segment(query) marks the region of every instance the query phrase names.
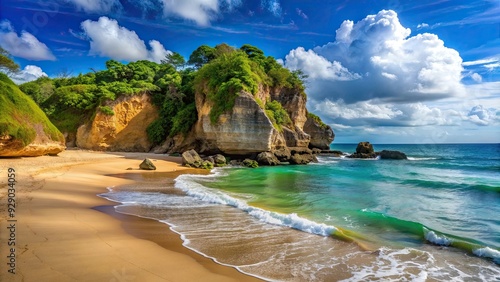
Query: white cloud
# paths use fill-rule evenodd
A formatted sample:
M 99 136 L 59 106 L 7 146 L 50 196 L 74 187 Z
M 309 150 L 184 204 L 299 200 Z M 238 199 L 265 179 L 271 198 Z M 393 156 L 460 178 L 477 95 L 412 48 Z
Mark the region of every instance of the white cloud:
M 429 26 L 430 25 L 426 23 L 422 23 L 417 25 L 417 29 L 428 28 Z
M 30 33 L 26 31 L 22 31 L 20 36 L 16 33 L 9 20 L 5 20 L 0 23 L 0 45 L 6 50 L 13 56 L 23 58 L 29 60 L 33 60 L 37 61 L 42 60 L 56 60 L 56 58 L 45 44 L 41 42 L 34 36 Z
M 282 12 L 282 8 L 279 0 L 261 0 L 261 6 L 262 8 L 267 10 L 277 17 L 281 17 Z
M 45 72 L 44 73 L 40 67 L 33 65 L 27 65 L 22 70 L 15 74 L 13 74 L 9 77 L 17 84 L 20 84 L 31 81 L 35 80 L 43 76 L 48 76 Z
M 198 25 L 205 26 L 209 25 L 211 21 L 218 17 L 220 12 L 225 10 L 230 11 L 241 5 L 241 0 L 191 0 L 187 1 L 183 0 L 161 0 L 163 4 L 164 17 L 178 17 L 196 22 Z
M 471 77 L 475 82 L 480 83 L 482 82 L 482 76 L 477 73 L 473 73 L 472 75 L 471 73 Z
M 66 0 L 66 1 L 74 4 L 77 8 L 78 9 L 82 10 L 87 13 L 107 13 L 117 9 L 121 9 L 122 7 L 119 0 Z
M 341 99 L 347 103 L 379 99 L 386 102 L 399 103 L 420 102 L 440 99 L 445 97 L 463 95 L 464 88 L 461 82 L 463 68 L 461 58 L 456 50 L 445 47 L 443 41 L 433 34 L 425 33 L 410 37 L 410 29 L 403 27 L 394 11 L 384 10 L 375 15 L 370 15 L 356 23 L 348 20 L 344 21 L 336 33 L 336 40 L 323 46 L 306 51 L 301 47 L 291 51 L 285 58 L 285 66 L 293 70 L 300 68 L 310 77 L 308 93 L 312 99 L 320 100 L 327 99 L 334 100 Z
M 137 60 L 149 60 L 159 62 L 170 52 L 165 49 L 161 43 L 155 40 L 151 40 L 149 44 L 152 50 L 148 50 L 143 40 L 133 31 L 118 25 L 118 21 L 105 17 L 100 17 L 98 21 L 87 20 L 81 23 L 81 26 L 87 36 L 90 40 L 90 55 L 97 55 L 103 57 L 107 57 L 118 60 L 136 61 Z
M 477 125 L 485 126 L 493 123 L 497 123 L 500 122 L 500 110 L 498 110 L 494 108 L 485 108 L 481 105 L 477 105 L 472 108 L 466 116 L 465 119 Z
M 315 105 L 315 112 L 329 122 L 346 127 L 351 126 L 371 126 L 375 127 L 382 126 L 388 126 L 411 127 L 437 125 L 457 125 L 460 121 L 462 116 L 459 112 L 451 110 L 442 110 L 436 107 L 431 108 L 421 103 L 405 104 L 391 104 L 381 103 L 375 100 L 371 101 L 363 101 L 351 104 L 347 104 L 341 100 L 334 101 L 326 100 Z

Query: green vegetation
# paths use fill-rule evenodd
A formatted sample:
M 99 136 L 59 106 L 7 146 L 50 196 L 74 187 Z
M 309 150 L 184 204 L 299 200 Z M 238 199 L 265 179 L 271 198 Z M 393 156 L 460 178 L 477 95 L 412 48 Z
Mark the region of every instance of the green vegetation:
M 8 71 L 9 72 L 15 73 L 19 71 L 19 65 L 18 65 L 9 57 L 9 53 L 1 47 L 0 48 L 0 69 L 4 69 Z
M 257 161 L 249 159 L 244 159 L 242 163 L 244 167 L 245 166 L 251 168 L 257 168 L 259 166 Z
M 309 118 L 315 121 L 320 127 L 320 128 L 325 129 L 329 126 L 328 125 L 324 123 L 321 119 L 321 118 L 316 115 L 312 113 L 308 113 L 307 116 Z
M 36 138 L 36 131 L 35 127 L 40 126 L 43 130 L 52 140 L 57 141 L 64 142 L 64 137 L 59 131 L 47 118 L 40 108 L 36 104 L 36 103 L 25 94 L 4 74 L 0 73 L 0 110 L 0 136 L 4 136 L 9 135 L 20 141 L 25 146 L 31 143 Z
M 52 79 L 45 77 L 20 85 L 21 90 L 33 98 L 55 125 L 63 132 L 74 133 L 81 124 L 90 119 L 98 112 L 110 115 L 115 115 L 108 103 L 122 96 L 135 95 L 146 93 L 150 94 L 153 102 L 159 110 L 159 118 L 147 126 L 148 137 L 155 144 L 159 144 L 167 138 L 180 134 L 187 134 L 196 122 L 198 115 L 195 102 L 195 94 L 202 95 L 211 103 L 210 121 L 215 124 L 221 115 L 232 110 L 236 97 L 243 91 L 255 95 L 262 88 L 280 92 L 282 88 L 294 89 L 305 95 L 302 81 L 305 77 L 299 72 L 291 72 L 279 64 L 273 57 L 265 56 L 263 51 L 254 46 L 246 44 L 237 49 L 223 43 L 214 47 L 203 45 L 194 50 L 187 61 L 178 53 L 169 53 L 160 64 L 143 60 L 126 64 L 113 60 L 106 61 L 106 69 L 72 77 L 64 76 Z M 281 126 L 290 125 L 291 121 L 287 113 L 277 101 L 258 101 L 259 106 L 264 109 L 276 128 L 281 130 Z
M 274 127 L 281 131 L 283 125 L 289 125 L 292 123 L 290 118 L 287 112 L 286 111 L 278 101 L 271 101 L 273 102 L 269 102 L 265 105 L 266 109 L 266 114 L 274 125 Z

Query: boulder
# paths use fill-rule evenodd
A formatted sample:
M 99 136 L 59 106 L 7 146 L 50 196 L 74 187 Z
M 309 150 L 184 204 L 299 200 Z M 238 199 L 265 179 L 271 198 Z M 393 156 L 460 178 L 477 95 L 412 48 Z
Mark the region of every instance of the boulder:
M 227 161 L 225 157 L 224 156 L 220 154 L 217 154 L 213 156 L 215 166 L 217 167 L 221 167 L 227 165 Z
M 369 143 L 371 142 L 359 142 L 356 149 L 356 154 L 374 154 L 374 150 L 372 144 Z
M 183 153 L 182 154 L 182 165 L 186 166 L 191 167 L 199 168 L 203 163 L 203 161 L 196 151 L 194 150 L 189 150 Z
M 273 153 L 269 152 L 262 152 L 258 154 L 256 159 L 259 164 L 264 165 L 271 165 L 269 166 L 279 165 L 280 163 L 280 162 L 276 156 Z
M 291 156 L 290 161 L 289 159 L 290 164 L 299 164 L 299 165 L 303 164 L 307 164 L 311 162 L 317 162 L 317 161 L 316 157 L 312 154 L 302 154 L 296 153 Z
M 404 159 L 408 159 L 405 153 L 398 151 L 384 150 L 378 153 L 381 159 L 394 159 L 399 160 Z
M 244 167 L 245 166 L 251 168 L 257 168 L 258 166 L 258 162 L 254 160 L 248 159 L 244 159 L 242 163 Z
M 203 160 L 201 165 L 200 168 L 207 169 L 212 169 L 214 168 L 214 164 L 211 162 L 207 160 Z
M 139 166 L 140 169 L 145 170 L 156 170 L 156 166 L 154 165 L 150 159 L 147 158 L 143 160 L 143 161 Z

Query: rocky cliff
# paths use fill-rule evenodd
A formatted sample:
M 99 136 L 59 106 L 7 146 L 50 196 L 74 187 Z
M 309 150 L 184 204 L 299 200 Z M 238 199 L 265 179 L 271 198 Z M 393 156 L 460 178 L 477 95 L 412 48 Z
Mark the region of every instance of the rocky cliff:
M 65 149 L 63 136 L 57 129 L 48 119 L 39 107 L 25 94 L 6 76 L 0 73 L 0 157 L 23 157 L 47 155 L 56 155 Z
M 105 108 L 97 111 L 93 119 L 79 127 L 76 136 L 76 145 L 81 148 L 94 150 L 115 151 L 129 151 L 146 152 L 150 151 L 152 145 L 148 138 L 146 131 L 147 126 L 155 120 L 158 116 L 158 112 L 155 106 L 151 103 L 151 99 L 148 94 L 144 93 L 139 95 L 125 96 L 123 95 L 114 101 L 110 101 L 105 104 Z
M 243 91 L 237 94 L 232 110 L 220 115 L 216 123 L 211 122 L 209 114 L 214 104 L 201 92 L 196 92 L 196 108 L 198 112 L 198 120 L 190 133 L 185 136 L 177 136 L 173 138 L 169 138 L 163 147 L 163 151 L 171 152 L 181 152 L 188 149 L 194 149 L 203 154 L 223 153 L 228 155 L 255 156 L 262 152 L 271 152 L 282 161 L 292 161 L 297 159 L 301 155 L 310 155 L 312 151 L 308 148 L 326 148 L 333 140 L 334 134 L 329 126 L 321 126 L 316 122 L 308 120 L 306 105 L 306 97 L 301 90 L 285 89 L 273 89 L 260 86 L 256 95 Z M 291 123 L 277 127 L 265 112 L 265 102 L 278 101 L 290 117 Z M 305 128 L 315 137 L 311 139 L 311 135 L 305 132 Z M 313 158 L 304 158 L 310 160 Z

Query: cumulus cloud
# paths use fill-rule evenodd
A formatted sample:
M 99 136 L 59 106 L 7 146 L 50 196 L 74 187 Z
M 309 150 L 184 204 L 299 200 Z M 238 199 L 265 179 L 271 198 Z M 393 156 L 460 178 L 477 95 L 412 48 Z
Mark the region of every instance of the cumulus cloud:
M 226 10 L 230 11 L 241 5 L 241 0 L 192 0 L 188 1 L 182 0 L 162 0 L 164 16 L 168 17 L 173 16 L 178 17 L 196 22 L 198 25 L 205 26 L 209 25 L 212 20 L 216 18 L 221 11 Z
M 333 101 L 341 99 L 348 104 L 376 99 L 389 103 L 409 103 L 435 100 L 465 93 L 461 81 L 463 68 L 462 60 L 457 51 L 444 46 L 444 42 L 435 35 L 428 33 L 420 34 L 410 37 L 411 30 L 402 26 L 395 11 L 383 10 L 375 15 L 370 15 L 356 23 L 349 20 L 344 21 L 336 31 L 335 41 L 319 47 L 306 51 L 301 47 L 291 51 L 285 58 L 285 66 L 293 70 L 301 68 L 310 77 L 308 93 L 312 99 L 320 100 L 329 99 Z
M 367 126 L 371 127 L 386 126 L 398 126 L 411 127 L 435 125 L 455 125 L 461 120 L 461 116 L 459 112 L 451 110 L 442 110 L 435 107 L 431 108 L 421 103 L 403 104 L 392 104 L 378 103 L 378 101 L 362 101 L 351 104 L 346 104 L 342 99 L 335 101 L 326 100 L 315 105 L 315 112 L 321 115 L 327 121 L 333 124 L 348 126 Z
M 47 75 L 40 67 L 33 65 L 27 65 L 22 70 L 15 74 L 13 74 L 9 77 L 17 84 L 20 84 L 31 81 L 35 80 L 43 76 L 47 76 Z
M 159 63 L 170 51 L 166 50 L 160 42 L 152 39 L 149 43 L 150 49 L 147 48 L 143 40 L 140 39 L 136 32 L 128 29 L 119 25 L 117 21 L 106 17 L 100 17 L 97 21 L 87 20 L 81 23 L 81 27 L 90 41 L 90 49 L 89 54 L 103 57 L 107 57 L 118 60 L 136 61 L 137 60 L 150 60 Z
M 119 0 L 67 0 L 67 2 L 73 3 L 77 8 L 78 9 L 88 13 L 107 13 L 113 11 L 122 7 Z
M 23 58 L 29 60 L 56 60 L 56 58 L 47 46 L 30 33 L 26 31 L 22 31 L 20 37 L 14 29 L 11 24 L 9 20 L 5 20 L 0 23 L 0 45 L 6 50 L 13 56 Z
M 486 108 L 481 105 L 477 105 L 472 108 L 466 116 L 465 119 L 477 125 L 485 126 L 494 123 L 500 122 L 500 111 L 494 108 Z
M 261 7 L 266 10 L 267 10 L 277 17 L 281 17 L 282 12 L 282 8 L 279 0 L 261 0 Z

